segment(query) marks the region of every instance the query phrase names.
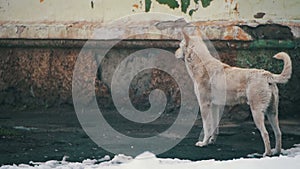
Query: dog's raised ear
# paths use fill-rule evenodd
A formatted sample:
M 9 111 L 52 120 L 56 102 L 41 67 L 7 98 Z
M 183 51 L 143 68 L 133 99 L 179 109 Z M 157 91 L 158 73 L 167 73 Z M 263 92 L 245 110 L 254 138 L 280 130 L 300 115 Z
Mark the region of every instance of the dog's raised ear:
M 184 39 L 186 43 L 187 46 L 190 40 L 190 38 L 184 30 L 182 30 L 182 34 Z
M 200 38 L 202 38 L 202 33 L 199 27 L 197 25 L 196 30 L 197 36 Z

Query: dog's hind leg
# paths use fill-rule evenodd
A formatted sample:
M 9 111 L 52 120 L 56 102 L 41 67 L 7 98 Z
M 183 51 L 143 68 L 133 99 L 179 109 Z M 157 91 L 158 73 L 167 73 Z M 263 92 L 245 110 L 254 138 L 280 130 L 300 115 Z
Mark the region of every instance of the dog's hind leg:
M 261 136 L 263 139 L 265 150 L 264 154 L 262 155 L 265 156 L 271 156 L 271 150 L 269 136 L 264 123 L 264 113 L 260 111 L 252 110 L 251 109 L 253 117 L 253 118 L 257 128 L 258 128 L 261 134 Z
M 281 132 L 279 127 L 278 116 L 277 114 L 273 114 L 269 113 L 271 114 L 267 114 L 268 119 L 271 125 L 275 135 L 276 144 L 275 148 L 275 152 L 273 152 L 273 155 L 280 155 L 281 151 L 282 142 L 281 137 Z
M 278 93 L 278 89 L 276 85 L 273 85 L 272 88 L 272 101 L 270 106 L 272 106 L 270 110 L 271 111 L 267 113 L 267 117 L 271 125 L 274 132 L 276 142 L 275 151 L 274 153 L 273 151 L 273 155 L 280 155 L 281 151 L 282 142 L 281 133 L 279 126 L 278 115 L 278 106 L 279 100 Z
M 257 78 L 255 82 L 249 85 L 247 89 L 247 93 L 248 103 L 249 103 L 253 118 L 254 121 L 256 126 L 259 130 L 264 143 L 265 151 L 263 155 L 264 156 L 270 156 L 272 155 L 271 150 L 269 135 L 266 129 L 264 121 L 265 119 L 265 114 L 270 103 L 272 98 L 272 91 L 268 83 L 261 83 L 261 79 Z

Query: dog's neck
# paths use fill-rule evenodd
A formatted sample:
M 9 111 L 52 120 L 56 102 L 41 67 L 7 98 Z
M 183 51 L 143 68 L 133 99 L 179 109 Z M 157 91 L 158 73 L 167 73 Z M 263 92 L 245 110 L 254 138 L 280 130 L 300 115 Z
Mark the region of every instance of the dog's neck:
M 194 77 L 196 76 L 201 77 L 208 73 L 206 72 L 209 71 L 214 71 L 207 65 L 209 65 L 213 62 L 220 62 L 220 61 L 212 56 L 204 43 L 200 43 L 196 46 L 191 45 L 190 48 L 189 53 L 187 53 L 184 60 L 190 76 Z
M 196 46 L 197 45 L 192 45 L 189 47 L 190 49 L 188 53 L 186 54 L 185 58 L 185 62 L 189 64 L 189 65 L 193 65 L 195 66 L 199 64 L 204 65 L 210 62 L 219 61 L 211 55 L 208 49 L 204 43 L 204 42 Z

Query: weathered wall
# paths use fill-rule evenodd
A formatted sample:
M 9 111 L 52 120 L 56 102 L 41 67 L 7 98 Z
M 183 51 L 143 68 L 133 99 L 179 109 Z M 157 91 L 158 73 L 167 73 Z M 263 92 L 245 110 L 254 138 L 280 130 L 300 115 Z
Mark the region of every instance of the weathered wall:
M 0 21 L 19 21 L 30 22 L 53 21 L 57 22 L 74 21 L 83 21 L 105 23 L 127 15 L 146 12 L 146 3 L 150 0 L 77 0 L 66 0 L 63 2 L 59 0 L 0 0 Z M 181 1 L 177 1 L 178 4 L 174 3 L 170 0 L 169 1 L 171 5 L 165 4 L 160 4 L 160 0 L 151 0 L 151 5 L 149 9 L 149 17 L 151 20 L 151 12 L 158 12 L 167 13 L 171 15 L 181 16 L 191 21 L 206 20 L 252 20 L 258 18 L 257 13 L 266 13 L 262 18 L 264 20 L 298 20 L 300 16 L 299 13 L 300 4 L 298 0 L 290 0 L 286 1 L 280 0 L 227 0 L 213 0 L 207 5 L 202 5 L 201 1 L 199 1 L 199 5 L 195 4 L 194 0 L 186 0 L 191 3 L 184 14 L 181 9 Z M 189 11 L 198 7 L 199 9 L 193 13 L 192 18 L 189 14 Z M 140 18 L 140 20 L 144 20 L 146 18 Z M 210 0 L 203 0 L 203 2 L 208 1 Z
M 72 98 L 71 89 L 73 72 L 76 59 L 86 41 L 70 40 L 29 40 L 16 43 L 15 40 L 0 40 L 1 44 L 9 44 L 11 45 L 0 46 L 0 77 L 1 81 L 0 86 L 0 111 L 6 111 L 12 109 L 33 108 L 54 106 L 64 104 L 72 104 Z M 214 41 L 213 43 L 217 50 L 221 60 L 231 65 L 244 67 L 263 68 L 278 74 L 282 69 L 282 63 L 272 58 L 275 53 L 280 51 L 284 51 L 289 53 L 292 59 L 294 70 L 290 82 L 285 85 L 279 85 L 280 91 L 280 108 L 281 116 L 286 117 L 298 117 L 300 108 L 300 99 L 299 95 L 300 89 L 298 85 L 300 80 L 299 57 L 299 43 L 284 45 L 277 42 L 286 42 L 282 40 L 275 40 L 267 41 L 261 40 L 248 43 L 243 42 L 223 41 Z M 144 48 L 157 47 L 161 47 L 172 52 L 175 51 L 179 41 L 144 41 L 140 42 L 124 41 L 119 44 L 110 51 L 102 62 L 96 81 L 96 93 L 98 101 L 100 107 L 111 108 L 113 106 L 110 94 L 110 85 L 111 78 L 118 64 L 126 57 L 134 52 Z M 129 92 L 132 103 L 139 109 L 144 110 L 149 107 L 149 103 L 148 99 L 150 91 L 156 88 L 162 89 L 166 94 L 168 99 L 167 112 L 171 112 L 180 104 L 179 89 L 173 79 L 162 71 L 155 70 L 140 73 L 131 84 Z M 233 109 L 236 115 L 231 115 L 232 118 L 245 120 L 249 114 L 241 109 Z M 86 54 L 96 56 L 99 49 L 95 48 L 91 48 Z M 82 97 L 91 95 L 91 93 L 82 93 Z M 95 65 L 96 59 L 90 61 L 91 65 Z M 185 72 L 185 66 L 177 68 Z M 270 42 L 272 45 L 265 45 Z
M 93 34 L 95 30 L 103 27 L 112 22 L 114 23 L 114 30 L 122 29 L 126 35 L 132 34 L 136 32 L 141 32 L 146 29 L 155 33 L 162 33 L 160 28 L 157 29 L 153 26 L 159 22 L 164 22 L 173 21 L 179 18 L 183 18 L 190 22 L 201 22 L 210 36 L 211 35 L 210 39 L 222 39 L 226 38 L 218 35 L 224 32 L 230 35 L 239 34 L 243 34 L 243 30 L 240 30 L 236 25 L 247 25 L 254 27 L 260 24 L 268 24 L 277 23 L 283 25 L 289 26 L 295 37 L 300 37 L 299 24 L 300 10 L 300 4 L 299 0 L 291 0 L 287 1 L 277 0 L 256 0 L 252 1 L 244 0 L 198 0 L 196 5 L 194 0 L 185 0 L 189 5 L 184 6 L 179 0 L 171 0 L 167 1 L 155 0 L 108 0 L 67 0 L 62 3 L 60 0 L 0 0 L 0 38 L 31 38 L 88 39 L 93 38 Z M 116 35 L 111 35 L 110 38 L 120 38 L 120 31 L 112 31 Z M 239 40 L 250 40 L 246 35 L 244 38 L 232 38 Z M 146 38 L 159 39 L 161 37 L 148 37 Z M 195 11 L 190 17 L 189 11 Z M 168 2 L 166 5 L 161 2 Z M 226 40 L 231 39 L 227 36 Z M 131 17 L 123 17 L 131 15 Z
M 63 104 L 72 104 L 71 86 L 74 67 L 76 59 L 87 39 L 94 39 L 100 41 L 114 39 L 126 39 L 107 54 L 105 62 L 100 68 L 96 80 L 96 91 L 100 107 L 113 107 L 110 95 L 109 77 L 112 77 L 113 69 L 123 58 L 140 49 L 154 47 L 165 49 L 174 52 L 179 43 L 181 28 L 187 24 L 177 18 L 184 18 L 202 30 L 213 43 L 217 50 L 221 59 L 228 64 L 247 67 L 263 68 L 278 73 L 282 68 L 282 63 L 270 59 L 276 52 L 285 51 L 291 55 L 294 67 L 292 79 L 287 85 L 280 85 L 280 105 L 281 115 L 292 116 L 298 116 L 300 109 L 299 68 L 300 9 L 300 2 L 296 0 L 283 1 L 279 0 L 256 0 L 252 1 L 244 0 L 200 0 L 198 5 L 192 0 L 185 0 L 191 4 L 185 10 L 182 4 L 161 4 L 161 0 L 67 0 L 63 2 L 59 0 L 0 0 L 0 111 L 32 107 L 45 107 Z M 156 70 L 144 72 L 133 82 L 129 91 L 133 104 L 144 111 L 149 105 L 148 96 L 151 90 L 158 87 L 166 91 L 169 101 L 168 110 L 175 109 L 180 101 L 178 97 L 179 92 L 172 78 L 163 73 Z M 89 55 L 97 55 L 97 43 Z M 105 33 L 95 36 L 95 31 L 100 30 Z M 195 29 L 188 29 L 188 33 L 195 34 Z M 238 114 L 246 119 L 247 115 Z M 240 112 L 239 108 L 231 111 Z M 130 17 L 123 17 L 127 15 L 134 15 Z M 91 60 L 91 66 L 95 61 Z M 149 32 L 152 34 L 143 34 Z M 147 2 L 151 2 L 151 6 Z

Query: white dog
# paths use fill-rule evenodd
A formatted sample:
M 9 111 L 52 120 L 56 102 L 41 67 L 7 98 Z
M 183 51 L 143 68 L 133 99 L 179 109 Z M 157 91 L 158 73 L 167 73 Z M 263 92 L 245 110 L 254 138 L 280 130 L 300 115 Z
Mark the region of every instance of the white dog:
M 184 38 L 181 42 L 180 47 L 175 54 L 176 58 L 183 58 L 185 62 L 188 72 L 194 83 L 194 88 L 200 108 L 203 124 L 204 136 L 203 140 L 196 143 L 196 145 L 201 147 L 214 142 L 217 132 L 217 127 L 219 120 L 218 116 L 220 110 L 219 106 L 240 104 L 245 102 L 250 105 L 251 110 L 254 121 L 261 134 L 264 143 L 265 149 L 263 156 L 277 155 L 281 153 L 281 133 L 278 120 L 278 104 L 279 100 L 277 83 L 285 83 L 290 79 L 292 72 L 292 66 L 290 58 L 288 54 L 281 52 L 273 57 L 284 61 L 284 67 L 281 74 L 274 74 L 268 71 L 260 69 L 245 69 L 236 67 L 232 67 L 223 63 L 212 56 L 205 45 L 200 36 L 189 36 L 183 32 Z M 266 115 L 271 125 L 276 137 L 276 145 L 275 152 L 272 153 L 270 143 L 269 136 L 264 123 L 265 115 Z M 217 97 L 215 97 L 213 91 L 224 91 L 226 94 L 226 101 L 223 101 Z

